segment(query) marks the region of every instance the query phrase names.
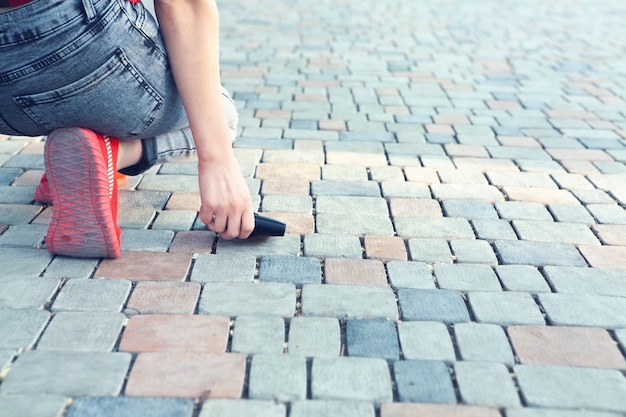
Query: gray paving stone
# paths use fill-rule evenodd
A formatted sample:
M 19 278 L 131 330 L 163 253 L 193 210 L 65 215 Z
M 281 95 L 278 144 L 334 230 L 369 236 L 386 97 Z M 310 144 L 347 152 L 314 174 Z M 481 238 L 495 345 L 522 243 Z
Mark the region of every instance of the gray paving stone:
M 411 260 L 429 263 L 453 263 L 453 256 L 447 241 L 442 239 L 409 239 L 408 242 L 409 251 Z
M 392 384 L 388 366 L 386 360 L 374 358 L 339 357 L 341 358 L 315 358 L 312 365 L 311 376 L 311 394 L 313 400 L 350 400 L 367 401 L 377 403 L 387 402 L 393 400 Z
M 407 237 L 433 239 L 474 239 L 475 237 L 468 220 L 462 218 L 434 217 L 395 217 L 394 222 L 398 235 L 402 237 Z
M 0 203 L 5 204 L 30 204 L 33 200 L 33 195 L 36 187 L 18 186 L 6 186 L 0 185 Z
M 256 265 L 256 257 L 248 255 L 220 254 L 218 255 L 210 254 L 199 254 L 196 259 L 192 270 L 190 280 L 194 282 L 208 283 L 225 282 L 231 282 L 248 283 L 254 280 Z
M 121 251 L 136 251 L 159 252 L 166 252 L 175 235 L 174 231 L 168 230 L 151 230 L 129 229 L 124 229 L 121 236 Z
M 229 240 L 219 239 L 217 246 L 216 253 L 220 254 L 241 255 L 239 256 L 248 255 L 257 257 L 264 255 L 287 255 L 294 256 L 299 254 L 300 250 L 300 236 L 288 234 L 284 236 L 274 237 L 259 237 L 243 240 Z
M 250 370 L 248 394 L 251 399 L 266 399 L 286 402 L 291 401 L 306 399 L 307 395 L 307 366 L 305 358 L 294 355 L 264 355 L 256 355 L 252 358 Z
M 64 352 L 38 351 L 23 352 L 13 365 L 11 370 L 0 387 L 0 392 L 10 394 L 48 394 L 70 396 L 115 396 L 120 393 L 131 361 L 131 355 L 126 353 L 78 352 Z
M 556 221 L 560 222 L 579 223 L 590 225 L 595 223 L 593 218 L 583 205 L 579 204 L 551 204 L 547 206 Z
M 131 290 L 132 285 L 131 281 L 123 280 L 88 279 L 90 280 L 71 280 L 66 283 L 57 296 L 51 308 L 52 312 L 73 311 L 97 311 L 120 312 L 122 309 Z
M 37 346 L 37 350 L 71 351 L 94 352 L 108 352 L 113 351 L 123 327 L 125 317 L 123 313 L 61 312 L 55 315 L 42 336 Z
M 296 284 L 298 286 L 305 284 L 321 284 L 322 278 L 321 264 L 318 258 L 314 258 L 287 256 L 265 256 L 261 258 L 259 268 L 259 280 L 262 282 L 284 282 Z
M 244 416 L 267 417 L 287 417 L 285 404 L 273 401 L 255 400 L 243 400 L 211 399 L 203 403 L 199 417 L 239 417 Z
M 50 318 L 50 314 L 46 311 L 0 309 L 0 323 L 3 323 L 0 327 L 0 348 L 6 349 L 31 348 L 37 340 L 44 329 Z
M 130 397 L 80 397 L 74 400 L 67 414 L 67 417 L 107 417 L 111 416 L 122 417 L 132 417 L 143 415 L 154 417 L 191 417 L 194 410 L 194 405 L 192 399 L 172 398 L 152 398 Z
M 493 265 L 497 265 L 498 262 L 495 254 L 489 243 L 484 240 L 454 240 L 449 242 L 457 263 L 473 263 Z
M 42 207 L 38 206 L 22 204 L 0 204 L 0 223 L 11 225 L 26 224 L 30 223 L 42 210 Z
M 308 400 L 306 401 L 296 401 L 291 404 L 290 417 L 375 417 L 376 412 L 373 404 L 357 401 L 338 401 Z
M 623 207 L 617 205 L 611 204 L 590 204 L 586 206 L 589 211 L 597 221 L 598 223 L 603 224 L 626 224 L 626 212 Z
M 21 153 L 13 156 L 8 160 L 1 166 L 8 168 L 19 168 L 30 169 L 45 170 L 44 162 L 43 154 L 30 153 Z
M 583 224 L 539 221 L 514 220 L 513 225 L 521 239 L 535 241 L 570 243 L 576 245 L 600 245 L 600 243 L 588 226 Z
M 389 212 L 386 200 L 380 197 L 337 196 L 319 196 L 316 200 L 316 213 L 331 214 L 353 214 L 357 213 L 361 215 L 372 216 L 389 216 Z
M 542 266 L 552 265 L 559 266 L 586 266 L 587 264 L 585 260 L 573 245 L 564 243 L 525 241 L 501 240 L 496 240 L 493 245 L 502 265 L 516 264 Z
M 190 175 L 144 175 L 137 189 L 143 191 L 164 191 L 173 192 L 177 191 L 184 192 L 198 192 L 198 182 L 197 177 Z
M 156 210 L 163 210 L 165 207 L 171 195 L 171 193 L 167 191 L 155 191 L 127 190 L 121 189 L 119 192 L 119 202 L 118 204 L 121 212 L 128 210 L 137 209 L 150 208 Z
M 391 221 L 387 216 L 370 216 L 352 213 L 353 214 L 330 214 L 318 213 L 316 216 L 316 228 L 319 233 L 324 234 L 349 235 L 394 235 L 394 230 Z
M 535 267 L 526 265 L 498 265 L 495 270 L 505 290 L 512 291 L 523 291 L 531 293 L 547 292 L 551 292 L 551 288 L 547 283 L 542 274 Z
M 516 407 L 521 405 L 517 390 L 507 367 L 501 363 L 477 362 L 458 362 L 454 364 L 455 373 L 461 396 L 463 402 L 470 405 L 498 407 Z
M 447 323 L 465 322 L 470 320 L 468 311 L 460 292 L 451 290 L 432 290 L 410 289 L 401 289 L 397 292 L 400 307 L 403 319 L 409 321 L 439 321 Z
M 491 267 L 487 265 L 469 264 L 436 264 L 434 267 L 434 273 L 440 288 L 460 290 L 460 291 L 475 290 L 484 290 L 501 291 L 502 289 L 495 273 Z
M 304 256 L 309 257 L 315 257 L 324 258 L 329 257 L 338 258 L 355 258 L 362 259 L 363 250 L 358 236 L 333 235 L 323 234 L 309 234 L 304 236 Z
M 435 283 L 430 269 L 426 263 L 420 262 L 394 261 L 389 261 L 386 266 L 391 285 L 395 288 L 435 289 Z
M 583 294 L 539 294 L 539 301 L 544 309 L 551 324 L 555 325 L 570 326 L 579 326 L 602 327 L 609 329 L 622 328 L 626 328 L 626 298 Z
M 284 352 L 285 328 L 283 318 L 267 316 L 263 317 L 255 316 L 241 316 L 236 319 L 233 335 L 232 346 L 232 351 L 253 354 L 267 353 L 272 354 L 280 354 Z
M 4 185 L 8 186 L 25 171 L 19 168 L 0 168 L 0 185 Z M 2 142 L 5 143 L 7 142 Z
M 551 222 L 553 219 L 550 213 L 546 208 L 546 207 L 538 203 L 514 201 L 505 201 L 503 202 L 498 202 L 495 206 L 501 218 L 509 220 L 537 220 Z
M 626 271 L 621 270 L 590 268 L 558 267 L 548 266 L 543 269 L 547 280 L 557 293 L 604 295 L 623 297 L 626 293 Z
M 533 298 L 528 293 L 522 292 L 470 292 L 468 295 L 469 302 L 477 322 L 482 323 L 491 323 L 505 326 L 509 325 L 524 324 L 531 324 L 544 325 L 545 321 L 543 316 Z
M 36 248 L 40 248 L 44 239 L 48 226 L 40 224 L 17 224 L 9 227 L 0 237 L 0 247 L 13 247 Z
M 430 190 L 426 184 L 423 184 L 411 182 L 388 181 L 381 182 L 382 195 L 386 198 L 431 198 Z
M 381 195 L 380 187 L 377 182 L 371 181 L 367 181 L 363 182 L 359 181 L 327 181 L 313 181 L 311 184 L 311 194 L 315 196 L 355 196 L 378 197 Z
M 4 395 L 0 396 L 0 417 L 62 417 L 66 406 L 66 400 L 64 396 L 34 394 L 30 395 Z
M 584 410 L 584 411 L 547 408 L 513 408 L 505 410 L 506 417 L 617 417 L 618 415 L 610 412 L 592 411 Z
M 262 200 L 261 209 L 265 212 L 279 212 L 302 213 L 311 213 L 313 205 L 311 197 L 307 195 L 265 195 Z
M 394 377 L 398 392 L 399 400 L 403 402 L 436 403 L 445 403 L 452 404 L 456 403 L 456 396 L 447 365 L 443 362 L 435 361 L 428 361 L 409 360 L 405 361 L 398 361 L 393 364 Z
M 302 316 L 318 316 L 335 317 L 341 319 L 371 319 L 378 318 L 395 320 L 399 318 L 394 292 L 389 288 L 369 286 L 326 285 L 304 285 L 302 292 Z
M 445 215 L 448 217 L 456 217 L 470 219 L 499 219 L 498 214 L 492 204 L 486 201 L 472 200 L 449 200 L 441 202 Z
M 43 276 L 46 278 L 71 278 L 85 279 L 91 277 L 99 262 L 99 259 L 75 258 L 60 256 L 56 256 L 46 269 Z
M 17 353 L 17 349 L 12 349 L 0 348 L 0 372 L 11 363 L 13 359 Z
M 405 360 L 406 359 L 430 360 L 437 361 L 454 362 L 456 358 L 454 347 L 447 327 L 444 323 L 438 322 L 420 321 L 422 322 L 399 322 L 398 325 L 399 338 Z
M 296 300 L 296 289 L 293 284 L 281 283 L 206 283 L 203 289 L 198 307 L 199 313 L 204 314 L 236 316 L 249 315 L 266 315 L 284 317 L 291 317 L 295 314 Z
M 477 238 L 490 241 L 499 240 L 517 240 L 517 236 L 509 221 L 501 219 L 500 220 L 482 219 L 473 219 L 471 222 Z
M 482 200 L 491 203 L 499 202 L 504 200 L 504 196 L 499 189 L 491 185 L 458 184 L 431 184 L 430 187 L 435 198 L 443 201 L 455 199 L 466 200 Z
M 191 230 L 197 217 L 197 212 L 190 210 L 164 210 L 160 212 L 150 228 L 156 230 L 163 230 L 184 231 Z
M 300 316 L 292 319 L 289 326 L 288 345 L 288 353 L 306 357 L 336 357 L 340 355 L 341 345 L 341 331 L 338 319 L 323 317 L 304 317 Z
M 382 320 L 349 320 L 346 325 L 346 333 L 347 353 L 349 356 L 372 357 L 378 357 L 389 360 L 399 359 L 400 352 L 399 348 L 397 331 L 393 322 Z
M 322 180 L 335 181 L 341 182 L 344 181 L 359 181 L 364 182 L 368 181 L 368 174 L 365 167 L 360 167 L 341 165 L 322 165 Z
M 581 409 L 622 412 L 626 411 L 626 380 L 620 372 L 615 370 L 607 370 L 535 365 L 517 365 L 514 370 L 522 390 L 522 394 L 527 404 L 532 407 L 549 407 L 569 409 Z
M 51 301 L 60 283 L 57 279 L 35 278 L 7 278 L 5 279 L 0 279 L 0 308 L 17 309 L 26 309 L 39 310 L 43 309 L 48 302 Z
M 487 362 L 495 362 L 502 363 L 508 366 L 514 365 L 515 361 L 512 350 L 507 337 L 502 327 L 496 325 L 473 323 L 459 323 L 454 326 L 454 332 L 457 344 L 461 357 L 464 361 Z
M 118 216 L 118 225 L 123 229 L 147 229 L 155 217 L 157 213 L 154 209 L 147 207 L 136 208 L 135 207 L 127 209 L 121 211 Z

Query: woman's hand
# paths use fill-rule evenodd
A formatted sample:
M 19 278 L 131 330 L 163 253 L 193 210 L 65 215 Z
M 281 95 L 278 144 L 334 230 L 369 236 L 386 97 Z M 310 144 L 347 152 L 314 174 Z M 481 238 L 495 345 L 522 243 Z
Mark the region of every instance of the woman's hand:
M 231 151 L 230 155 L 209 162 L 200 160 L 198 166 L 199 183 L 201 200 L 200 219 L 213 231 L 220 234 L 225 239 L 239 238 L 244 239 L 248 237 L 254 228 L 254 219 L 250 194 L 247 186 L 242 176 L 239 164 Z

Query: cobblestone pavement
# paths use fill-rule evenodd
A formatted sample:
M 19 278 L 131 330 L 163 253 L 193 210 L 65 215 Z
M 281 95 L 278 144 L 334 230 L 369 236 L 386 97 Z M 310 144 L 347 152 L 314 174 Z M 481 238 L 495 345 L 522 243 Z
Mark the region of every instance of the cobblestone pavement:
M 51 208 L 32 203 L 32 194 L 42 172 L 43 138 L 1 137 L 0 146 L 0 416 L 339 417 L 470 416 L 483 417 L 605 417 L 626 415 L 626 198 L 626 7 L 621 0 L 496 1 L 418 0 L 389 2 L 368 0 L 234 0 L 221 2 L 223 79 L 240 108 L 241 122 L 236 151 L 258 211 L 288 223 L 287 236 L 236 242 L 222 241 L 197 221 L 198 198 L 194 164 L 160 166 L 130 181 L 121 194 L 122 257 L 117 260 L 53 258 L 42 246 Z

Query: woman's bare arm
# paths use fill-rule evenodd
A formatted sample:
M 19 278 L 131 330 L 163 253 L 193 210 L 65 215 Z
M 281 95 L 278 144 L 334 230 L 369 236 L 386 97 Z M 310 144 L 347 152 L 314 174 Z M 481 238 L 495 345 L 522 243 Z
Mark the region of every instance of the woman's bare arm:
M 187 113 L 198 154 L 199 183 L 201 200 L 200 218 L 212 230 L 227 238 L 247 238 L 254 226 L 254 221 L 250 195 L 233 152 L 229 134 L 226 116 L 222 101 L 219 62 L 219 20 L 217 7 L 214 0 L 155 0 L 155 9 L 176 83 Z

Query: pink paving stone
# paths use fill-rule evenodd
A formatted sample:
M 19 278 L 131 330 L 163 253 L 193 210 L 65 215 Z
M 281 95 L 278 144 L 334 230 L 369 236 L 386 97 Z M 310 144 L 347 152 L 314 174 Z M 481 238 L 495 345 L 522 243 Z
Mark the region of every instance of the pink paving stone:
M 439 124 L 428 124 L 424 126 L 427 132 L 430 133 L 446 134 L 450 135 L 454 135 L 455 133 L 454 129 L 449 125 Z
M 326 95 L 316 94 L 295 94 L 294 97 L 294 101 L 318 102 L 326 102 L 328 101 L 328 97 Z
M 534 202 L 546 205 L 550 204 L 569 203 L 578 203 L 578 200 L 569 191 L 560 189 L 533 188 L 531 187 L 504 186 L 502 189 L 507 196 L 509 200 L 515 201 Z
M 161 282 L 146 281 L 137 283 L 134 288 L 127 305 L 127 309 L 136 311 L 141 314 L 192 314 L 195 310 L 196 305 L 200 294 L 201 286 L 199 283 L 181 282 Z
M 469 157 L 454 157 L 453 162 L 458 169 L 477 170 L 482 172 L 489 171 L 520 171 L 513 161 L 506 159 L 497 159 Z
M 384 403 L 381 407 L 381 417 L 473 417 L 502 417 L 498 409 L 458 405 L 421 404 L 415 403 Z
M 43 141 L 35 141 L 27 144 L 20 152 L 20 153 L 27 154 L 43 154 L 44 150 L 45 142 Z
M 43 170 L 27 170 L 18 177 L 13 183 L 13 185 L 20 186 L 35 186 L 39 185 L 41 177 L 45 171 Z
M 394 88 L 377 88 L 375 93 L 379 96 L 398 96 L 400 95 L 398 90 Z
M 602 150 L 596 149 L 568 149 L 554 148 L 545 150 L 555 159 L 560 161 L 563 160 L 573 160 L 596 161 L 613 161 L 613 158 L 609 154 Z
M 389 200 L 390 210 L 393 217 L 441 217 L 443 216 L 439 201 L 432 199 L 402 198 L 392 198 Z
M 200 195 L 198 192 L 174 192 L 170 197 L 166 205 L 166 210 L 199 210 L 201 204 Z
M 260 109 L 255 112 L 255 117 L 261 119 L 291 119 L 291 111 L 283 110 L 278 110 Z
M 190 255 L 194 253 L 212 253 L 216 237 L 215 233 L 211 231 L 204 231 L 201 230 L 197 231 L 184 231 L 176 233 L 175 237 L 170 245 L 169 253 L 189 254 Z
M 296 151 L 302 151 L 313 152 L 324 153 L 324 142 L 319 140 L 296 140 L 294 142 L 293 149 Z
M 230 353 L 174 352 L 146 352 L 139 354 L 131 370 L 126 387 L 125 394 L 129 396 L 154 397 L 178 397 L 198 399 L 202 400 L 212 398 L 237 399 L 241 397 L 245 380 L 246 359 L 245 355 Z
M 197 315 L 189 314 L 184 315 L 174 314 L 167 315 L 138 315 L 130 318 L 120 341 L 119 350 L 129 352 L 207 352 L 218 353 L 225 352 L 229 338 L 230 318 L 223 316 Z
M 621 246 L 626 246 L 626 225 L 608 224 L 596 224 L 591 227 L 596 233 L 604 244 L 608 245 Z
M 313 214 L 307 213 L 285 213 L 263 212 L 262 215 L 268 217 L 278 220 L 286 224 L 285 234 L 290 234 L 305 235 L 314 233 L 315 229 L 315 223 Z
M 95 274 L 95 278 L 120 279 L 124 279 L 134 281 L 183 281 L 186 279 L 191 262 L 191 256 L 187 254 L 139 252 L 122 252 L 121 257 L 117 259 L 106 259 L 102 261 Z
M 626 362 L 615 342 L 606 330 L 597 328 L 542 326 L 510 326 L 507 331 L 513 347 L 522 364 L 539 364 L 563 366 L 601 368 L 626 369 Z
M 585 175 L 592 174 L 601 172 L 599 170 L 592 162 L 579 160 L 563 160 L 558 162 L 570 173 L 575 173 Z
M 383 153 L 371 153 L 330 151 L 326 153 L 326 163 L 333 165 L 340 165 L 363 166 L 367 167 L 378 166 L 388 166 L 386 155 Z
M 375 259 L 384 262 L 395 260 L 400 260 L 404 261 L 407 260 L 407 252 L 405 243 L 402 238 L 395 236 L 377 236 L 369 235 L 364 238 L 365 251 L 367 259 Z
M 9 227 L 9 225 L 5 224 L 0 224 L 0 235 L 6 231 Z
M 327 258 L 325 262 L 324 270 L 325 274 L 325 284 L 359 285 L 388 286 L 384 264 L 377 260 Z
M 319 164 L 301 163 L 262 163 L 257 165 L 257 169 L 255 177 L 262 180 L 273 179 L 297 179 L 310 181 L 319 180 L 321 170 Z
M 261 194 L 266 195 L 272 195 L 276 194 L 281 195 L 309 195 L 310 189 L 310 183 L 308 180 L 292 179 L 268 179 L 263 181 L 261 189 Z
M 444 147 L 448 155 L 451 156 L 476 157 L 481 158 L 489 158 L 489 154 L 485 147 L 479 145 L 457 144 L 445 144 Z
M 319 120 L 318 125 L 320 130 L 339 131 L 346 131 L 347 129 L 346 122 L 343 120 Z
M 522 147 L 541 147 L 541 145 L 535 138 L 522 136 L 498 136 L 497 139 L 499 143 L 503 146 Z
M 590 246 L 582 245 L 578 248 L 591 267 L 613 269 L 626 269 L 626 246 Z
M 436 170 L 432 168 L 416 167 L 405 167 L 404 171 L 407 181 L 428 184 L 440 183 L 440 180 Z

